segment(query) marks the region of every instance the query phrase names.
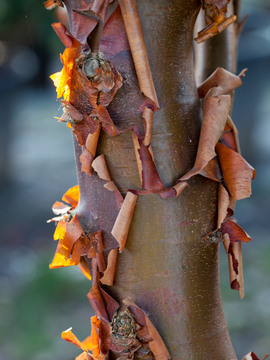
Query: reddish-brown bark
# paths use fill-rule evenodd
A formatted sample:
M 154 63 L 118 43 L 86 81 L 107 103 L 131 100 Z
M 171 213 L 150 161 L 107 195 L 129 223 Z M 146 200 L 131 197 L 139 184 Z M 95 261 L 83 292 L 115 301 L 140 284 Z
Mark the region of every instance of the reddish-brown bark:
M 137 0 L 148 57 L 157 96 L 143 83 L 144 77 L 138 80 L 120 7 L 115 10 L 104 27 L 99 47 L 105 60 L 109 62 L 114 78 L 123 79 L 112 91 L 109 102 L 103 96 L 109 81 L 98 88 L 99 95 L 93 92 L 93 87 L 77 68 L 73 69 L 70 82 L 71 91 L 69 100 L 81 114 L 97 114 L 103 124 L 96 150 L 96 156 L 104 154 L 110 178 L 123 195 L 132 189 L 142 189 L 133 144 L 131 129 L 137 126 L 142 135 L 144 131 L 143 112 L 146 106 L 154 112 L 151 141 L 155 162 L 152 161 L 149 144 L 144 145 L 141 138 L 139 154 L 142 164 L 142 181 L 145 188 L 151 190 L 148 195 L 138 197 L 128 236 L 122 253 L 117 256 L 114 285 L 99 287 L 97 276 L 88 297 L 103 321 L 109 321 L 103 300 L 102 290 L 106 290 L 121 306 L 124 299 L 130 297 L 149 317 L 161 336 L 173 359 L 237 360 L 231 345 L 223 314 L 219 286 L 218 261 L 218 244 L 204 242 L 204 237 L 215 229 L 217 218 L 217 203 L 218 183 L 198 175 L 189 180 L 188 186 L 177 198 L 165 199 L 158 195 L 165 191 L 177 192 L 172 188 L 178 180 L 194 166 L 200 135 L 201 112 L 193 65 L 193 29 L 201 4 L 200 0 Z M 108 252 L 120 246 L 111 232 L 119 212 L 115 192 L 103 187 L 110 180 L 99 177 L 95 171 L 91 177 L 90 167 L 81 171 L 83 146 L 88 134 L 96 131 L 97 126 L 93 120 L 72 124 L 80 197 L 75 211 L 86 234 L 92 234 L 101 230 L 104 249 Z M 96 25 L 96 21 L 73 10 L 88 10 L 91 0 L 65 0 L 71 23 L 70 33 L 86 48 L 88 35 Z M 236 56 L 231 54 L 236 38 L 229 27 L 219 38 L 220 43 L 229 36 L 233 42 L 226 41 L 226 48 L 223 53 L 222 63 L 213 55 L 213 67 L 207 52 L 202 56 L 200 49 L 197 55 L 201 68 L 197 68 L 197 76 L 201 82 L 207 77 L 209 68 L 220 66 L 232 69 Z M 96 257 L 92 262 L 92 270 L 98 271 L 98 260 Z M 147 175 L 149 168 L 155 176 Z M 135 355 L 135 359 L 141 359 L 142 355 Z M 99 99 L 106 101 L 100 105 Z M 93 44 L 93 38 L 87 42 Z

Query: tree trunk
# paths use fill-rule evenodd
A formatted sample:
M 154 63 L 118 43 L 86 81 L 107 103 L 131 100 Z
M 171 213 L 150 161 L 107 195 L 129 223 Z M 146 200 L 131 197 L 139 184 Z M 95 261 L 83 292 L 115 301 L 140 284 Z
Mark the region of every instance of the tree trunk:
M 173 359 L 235 360 L 236 356 L 232 348 L 223 313 L 219 286 L 218 245 L 204 242 L 203 237 L 215 228 L 217 203 L 217 183 L 198 175 L 190 180 L 187 187 L 177 199 L 163 199 L 158 195 L 138 196 L 134 214 L 125 249 L 119 254 L 114 285 L 102 287 L 120 303 L 128 296 L 147 313 L 162 337 Z M 192 168 L 195 159 L 200 131 L 201 110 L 196 87 L 193 59 L 193 29 L 201 4 L 200 0 L 137 0 L 149 60 L 160 108 L 154 115 L 152 134 L 152 144 L 155 161 L 161 180 L 166 187 L 172 187 L 179 178 Z M 140 107 L 145 99 L 140 91 L 120 12 L 119 7 L 106 25 L 100 49 L 107 59 L 111 60 L 124 78 L 124 83 L 107 109 L 118 129 L 126 129 L 137 125 L 143 130 Z M 111 233 L 118 211 L 115 204 L 114 194 L 103 187 L 106 182 L 96 175 L 90 176 L 81 171 L 80 155 L 82 151 L 74 135 L 74 141 L 80 196 L 76 212 L 85 231 L 89 233 L 102 230 L 105 249 L 115 248 L 118 244 Z M 131 132 L 131 129 L 113 137 L 102 131 L 97 150 L 97 156 L 104 153 L 111 178 L 124 195 L 128 189 L 140 188 L 140 183 Z M 228 43 L 221 57 L 225 64 L 210 56 L 199 63 L 210 71 L 198 70 L 200 81 L 219 65 L 232 69 L 227 63 L 234 60 Z M 81 94 L 77 93 L 73 101 L 84 111 L 89 111 L 87 104 L 82 103 Z M 65 0 L 68 10 L 74 7 L 80 9 L 81 1 Z M 116 39 L 113 29 L 122 29 Z M 215 41 L 221 44 L 221 40 L 216 37 Z M 213 61 L 215 68 L 209 65 Z

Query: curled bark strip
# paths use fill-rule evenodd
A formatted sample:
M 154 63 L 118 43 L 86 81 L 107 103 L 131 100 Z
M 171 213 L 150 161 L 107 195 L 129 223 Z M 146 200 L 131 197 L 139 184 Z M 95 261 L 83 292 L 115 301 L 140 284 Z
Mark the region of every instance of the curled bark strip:
M 153 156 L 150 145 L 144 146 L 143 139 L 137 126 L 135 126 L 132 130 L 133 141 L 137 163 L 143 190 L 136 190 L 130 189 L 131 192 L 137 195 L 141 195 L 158 194 L 163 198 L 175 198 L 177 195 L 177 191 L 173 188 L 167 189 L 163 184 L 160 178 L 154 161 Z
M 198 37 L 194 39 L 198 44 L 208 39 L 221 32 L 225 29 L 231 24 L 237 20 L 237 15 L 232 15 L 228 18 L 225 17 L 225 13 L 227 12 L 227 4 L 231 1 L 229 0 L 226 3 L 222 0 L 203 0 L 202 7 L 205 11 L 205 18 L 207 25 L 204 29 L 198 32 Z
M 138 10 L 136 0 L 119 0 L 119 3 L 121 10 L 130 46 L 133 58 L 138 79 L 140 88 L 143 94 L 154 102 L 155 106 L 154 111 L 156 111 L 159 107 L 151 72 L 146 49 L 143 33 Z
M 229 269 L 230 279 L 231 289 L 239 291 L 240 297 L 242 300 L 245 294 L 244 291 L 244 287 L 243 268 L 242 259 L 241 242 L 236 242 L 234 243 L 229 245 L 228 254 Z
M 108 53 L 112 56 L 118 54 L 123 51 L 127 50 L 130 51 L 130 47 L 127 36 L 121 12 L 119 5 L 112 15 L 105 24 L 102 34 L 100 49 L 103 53 Z
M 58 201 L 57 201 L 53 204 L 52 208 L 52 212 L 53 211 L 55 215 L 61 215 L 68 212 L 70 209 L 71 211 L 71 207 L 68 205 Z
M 241 155 L 240 143 L 239 140 L 238 131 L 235 125 L 230 116 L 228 116 L 226 124 L 225 130 L 222 137 L 222 143 L 231 149 L 235 151 L 239 154 Z M 227 133 L 226 131 L 227 129 Z
M 59 221 L 56 228 L 54 233 L 53 235 L 53 239 L 55 240 L 64 239 L 66 235 L 67 229 L 67 222 L 63 221 Z M 77 239 L 76 238 L 72 244 L 73 245 L 74 243 Z
M 49 266 L 50 269 L 58 268 L 63 267 L 78 265 L 80 261 L 81 253 L 81 243 L 78 241 L 76 241 L 73 248 L 72 253 L 70 258 L 70 250 L 68 249 L 59 242 L 58 243 L 56 251 L 52 262 Z
M 103 154 L 99 156 L 93 161 L 92 166 L 97 173 L 100 178 L 109 182 L 111 181 L 111 180 L 107 167 L 105 159 L 105 157 Z
M 87 38 L 90 32 L 96 27 L 97 21 L 91 18 L 84 16 L 83 16 L 79 13 L 78 13 L 73 10 L 77 10 L 77 7 L 79 7 L 79 11 L 85 11 L 89 10 L 89 9 L 92 4 L 88 4 L 90 3 L 85 1 L 80 1 L 76 6 L 73 1 L 67 0 L 65 0 L 65 5 L 67 9 L 69 20 L 70 27 L 72 34 L 80 43 L 84 45 L 85 49 L 87 46 Z
M 251 241 L 251 239 L 239 225 L 229 219 L 221 225 L 220 231 L 223 235 L 223 243 L 225 250 L 228 254 L 229 269 L 230 277 L 231 288 L 240 292 L 241 300 L 244 296 L 244 288 L 243 271 L 242 258 L 241 243 Z
M 126 241 L 131 223 L 136 203 L 137 197 L 138 196 L 133 194 L 129 191 L 128 191 L 123 203 L 123 204 L 117 217 L 111 233 L 118 242 L 120 246 L 119 247 L 119 251 L 122 252 L 125 246 Z
M 249 353 L 245 356 L 244 357 L 242 360 L 259 360 L 259 358 L 253 353 L 255 352 L 251 352 Z M 269 355 L 270 354 L 266 354 L 262 360 L 265 360 Z
M 148 317 L 143 310 L 138 307 L 131 299 L 127 298 L 127 299 L 123 300 L 123 303 L 129 307 L 131 312 L 133 313 L 134 309 L 134 308 L 140 310 L 141 314 L 142 312 L 144 316 L 144 322 L 148 329 L 151 337 L 153 340 L 149 342 L 149 346 L 154 355 L 157 360 L 167 360 L 171 359 L 171 357 L 161 337 L 156 329 Z M 137 320 L 135 312 L 134 314 L 136 321 L 136 322 L 140 324 L 140 320 Z
M 61 0 L 48 0 L 43 3 L 45 8 L 45 9 L 50 10 L 54 9 L 57 6 L 65 7 L 64 6 Z
M 219 95 L 221 96 L 205 98 L 204 102 L 203 117 L 200 138 L 196 158 L 194 166 L 189 172 L 180 179 L 181 181 L 186 180 L 195 175 L 199 173 L 209 162 L 212 159 L 216 156 L 215 147 L 220 137 L 225 126 L 228 115 L 230 108 L 231 103 L 231 99 L 229 95 Z
M 92 167 L 92 163 L 95 157 L 99 136 L 100 134 L 101 125 L 99 122 L 97 129 L 97 130 L 92 133 L 89 133 L 86 140 L 85 147 L 80 157 L 80 162 L 82 163 L 81 172 L 85 172 L 91 176 L 93 172 Z
M 100 278 L 100 274 L 97 260 L 96 255 L 92 260 L 92 264 L 91 262 L 92 268 L 92 286 L 96 285 L 94 284 L 99 284 Z
M 222 236 L 222 240 L 224 247 L 224 248 L 227 254 L 228 254 L 230 242 L 230 238 L 228 234 L 226 233 Z
M 62 332 L 61 336 L 64 340 L 73 344 L 79 348 L 83 350 L 83 351 L 88 353 L 88 349 L 82 344 L 72 332 L 72 328 L 70 328 L 65 331 Z
M 236 203 L 236 199 L 234 199 L 231 195 L 230 197 L 230 203 L 228 209 L 228 216 L 232 216 L 234 213 Z
M 89 34 L 87 38 L 87 42 L 93 54 L 97 54 L 99 50 L 104 24 L 116 9 L 118 5 L 117 0 L 112 1 L 106 0 L 95 0 L 91 9 L 82 10 L 72 9 L 76 13 L 85 16 L 91 20 L 96 22 L 96 26 L 91 26 Z
M 110 329 L 110 324 L 105 322 L 106 321 L 101 320 L 98 331 L 99 340 L 99 344 L 100 354 L 97 358 L 97 360 L 109 360 L 109 349 Z
M 151 154 L 147 146 L 144 145 L 142 139 L 141 135 L 138 128 L 134 128 L 133 131 L 136 135 L 137 136 L 139 145 L 138 152 L 142 166 L 142 186 L 144 189 L 156 191 L 157 192 L 161 190 L 164 190 L 165 188 L 159 176 L 154 162 Z
M 100 230 L 99 231 L 94 233 L 90 235 L 90 238 L 94 238 L 94 242 L 93 242 L 96 252 L 96 254 L 95 255 L 99 271 L 99 272 L 103 273 L 106 269 L 105 260 L 104 261 L 103 251 L 104 247 L 103 246 L 102 234 Z
M 91 319 L 91 342 L 93 346 L 93 351 L 92 349 L 93 356 L 97 356 L 100 354 L 99 345 L 99 339 L 98 334 L 99 326 L 101 321 L 96 317 L 98 316 L 92 316 Z
M 69 215 L 68 213 L 66 214 L 54 217 L 48 220 L 47 219 L 47 223 L 53 222 L 53 221 L 55 222 L 64 221 L 64 222 L 68 220 L 69 219 Z
M 107 349 L 103 349 L 107 346 L 104 346 L 107 339 L 102 337 L 102 323 L 106 327 L 108 327 L 109 323 L 112 319 L 114 314 L 119 308 L 119 304 L 109 295 L 97 284 L 94 284 L 87 296 L 97 316 L 91 317 L 91 350 L 94 356 L 101 354 L 107 353 Z
M 242 72 L 237 76 L 228 71 L 224 69 L 219 67 L 198 87 L 198 94 L 200 98 L 211 97 L 221 95 L 228 95 L 232 91 L 242 85 L 241 76 Z M 244 71 L 248 69 L 242 70 Z
M 216 146 L 216 151 L 218 155 L 222 172 L 225 185 L 229 192 L 232 197 L 237 200 L 243 199 L 251 195 L 251 181 L 256 177 L 256 172 L 253 167 L 250 166 L 243 157 L 234 151 L 228 148 L 224 145 L 218 142 Z
M 107 183 L 103 185 L 107 190 L 112 191 L 114 191 L 115 195 L 117 209 L 120 210 L 124 200 L 122 195 L 110 177 L 106 163 L 104 155 L 101 155 L 96 158 L 92 164 L 92 165 L 94 169 L 98 174 L 98 176 L 102 179 L 107 181 Z
M 141 187 L 142 185 L 142 162 L 140 158 L 139 152 L 140 148 L 140 146 L 137 134 L 133 131 L 132 132 L 132 136 L 134 148 L 135 154 L 138 170 L 139 175 L 140 179 Z
M 68 48 L 72 47 L 74 39 L 72 35 L 71 34 L 61 22 L 57 23 L 53 23 L 52 26 L 59 38 L 65 46 L 67 48 Z
M 74 216 L 74 213 L 72 214 L 71 210 L 75 209 L 71 206 L 58 201 L 56 201 L 53 206 L 52 209 L 52 210 L 57 216 L 47 221 L 47 223 L 49 223 L 53 221 L 57 222 L 57 223 L 61 221 L 67 223 L 71 221 L 73 216 Z
M 111 118 L 107 109 L 100 104 L 97 109 L 97 115 L 102 125 L 103 130 L 106 131 L 107 134 L 111 136 L 113 136 L 117 135 L 121 133 L 121 131 L 117 130 Z
M 99 285 L 97 283 L 95 284 L 94 284 L 87 295 L 87 297 L 93 308 L 97 316 L 98 316 L 106 322 L 109 322 L 107 311 L 106 311 L 103 299 Z
M 112 249 L 109 254 L 107 262 L 107 267 L 105 271 L 104 270 L 104 274 L 100 281 L 103 285 L 113 285 L 115 271 L 117 258 L 118 248 L 114 249 Z
M 83 16 L 87 16 L 90 20 L 94 20 L 96 23 L 96 25 L 91 31 L 87 38 L 87 43 L 92 53 L 95 55 L 98 53 L 99 49 L 102 32 L 104 26 L 104 22 L 102 18 L 94 12 L 92 10 L 80 11 L 82 10 L 73 9 L 73 11 Z
M 233 243 L 238 242 L 242 242 L 247 243 L 251 241 L 251 239 L 243 229 L 237 224 L 233 221 L 228 219 L 228 220 L 223 223 L 222 224 L 220 228 L 221 233 L 224 235 L 224 234 L 228 234 L 230 239 L 230 242 Z
M 97 146 L 100 133 L 101 127 L 100 123 L 99 125 L 98 123 L 98 127 L 97 129 L 94 133 L 90 133 L 87 137 L 85 145 L 87 150 L 92 154 L 93 158 L 95 157 L 96 151 Z
M 153 111 L 150 109 L 146 107 L 145 107 L 143 111 L 142 118 L 143 116 L 143 123 L 145 131 L 145 137 L 143 143 L 146 146 L 150 145 L 151 141 L 152 128 L 153 118 Z
M 94 159 L 93 155 L 91 154 L 85 146 L 83 146 L 82 153 L 80 156 L 80 161 L 82 165 L 81 166 L 81 172 L 85 172 L 87 174 L 92 175 L 93 172 L 92 167 L 91 165 Z
M 229 195 L 227 191 L 222 184 L 219 184 L 218 197 L 218 213 L 217 228 L 219 229 L 220 227 L 227 215 L 228 208 L 230 203 L 230 199 Z
M 102 252 L 97 252 L 96 255 L 97 262 L 98 266 L 99 272 L 103 273 L 106 269 L 106 267 L 104 257 Z
M 199 44 L 211 38 L 217 34 L 222 32 L 224 30 L 230 25 L 234 23 L 237 19 L 236 15 L 231 15 L 230 17 L 226 18 L 220 23 L 213 23 L 209 26 L 208 26 L 204 29 L 198 33 L 198 35 L 194 40 Z
M 87 279 L 91 281 L 91 276 L 89 268 L 87 263 L 84 257 L 82 256 L 81 255 L 80 261 L 78 265 L 78 266 L 81 271 L 85 276 Z
M 241 70 L 241 71 L 238 76 L 240 78 L 245 77 L 246 73 L 248 70 L 246 67 L 245 69 Z
M 54 240 L 59 240 L 57 248 L 52 262 L 49 266 L 51 269 L 55 268 L 78 265 L 80 261 L 82 248 L 83 244 L 82 245 L 81 239 L 84 233 L 76 214 L 73 218 L 70 212 L 69 212 L 72 208 L 60 202 L 56 202 L 53 206 L 53 211 L 61 216 L 57 218 L 51 219 L 58 221 L 58 223 L 54 235 Z M 78 188 L 77 186 L 68 190 L 68 192 L 63 196 L 63 200 L 70 203 L 76 208 L 78 200 L 79 194 Z
M 95 241 L 96 251 L 99 252 L 103 251 L 104 249 L 103 243 L 101 230 L 98 231 L 93 234 L 91 234 L 91 237 L 94 237 Z
M 173 187 L 173 190 L 174 188 L 176 192 L 176 196 L 177 198 L 180 194 L 185 188 L 188 185 L 187 182 L 183 181 L 185 182 L 180 182 Z
M 220 182 L 222 178 L 222 175 L 217 155 L 212 160 L 210 160 L 206 166 L 199 172 L 199 174 L 214 181 Z
M 110 191 L 114 191 L 116 200 L 116 205 L 118 210 L 120 210 L 122 205 L 124 201 L 123 197 L 119 190 L 116 186 L 113 181 L 111 181 L 105 184 L 104 185 L 105 188 Z
M 236 143 L 234 134 L 232 130 L 226 125 L 223 133 L 221 139 L 221 143 L 223 144 L 232 150 L 238 152 L 236 147 Z
M 100 288 L 102 295 L 105 307 L 110 321 L 112 320 L 113 316 L 115 313 L 119 308 L 120 307 L 117 301 L 115 300 L 107 293 L 101 288 Z
M 58 242 L 54 257 L 52 262 L 49 266 L 50 269 L 55 268 L 62 267 L 64 263 L 65 264 L 69 262 L 72 264 L 70 266 L 74 265 L 73 264 L 73 262 L 69 261 L 70 259 L 70 251 L 61 245 L 60 242 Z
M 60 243 L 64 246 L 71 251 L 72 248 L 74 244 L 80 237 L 83 232 L 83 230 L 80 223 L 78 218 L 76 214 L 71 221 L 67 222 L 59 221 L 57 225 L 56 229 L 54 233 L 54 240 L 59 240 Z

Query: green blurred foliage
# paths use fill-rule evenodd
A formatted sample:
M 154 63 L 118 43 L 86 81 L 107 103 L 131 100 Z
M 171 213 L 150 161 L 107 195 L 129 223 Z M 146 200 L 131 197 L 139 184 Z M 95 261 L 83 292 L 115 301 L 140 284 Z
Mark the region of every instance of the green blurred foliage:
M 0 0 L 0 28 L 1 40 L 9 41 L 33 47 L 37 46 L 45 48 L 50 55 L 54 55 L 58 54 L 60 50 L 64 49 L 61 42 L 55 34 L 51 26 L 52 22 L 57 22 L 54 11 L 46 11 L 42 0 Z
M 78 267 L 49 270 L 48 265 L 51 261 L 53 255 L 53 249 L 49 249 L 38 254 L 38 264 L 34 270 L 32 280 L 22 283 L 14 278 L 10 277 L 9 282 L 13 289 L 12 294 L 6 298 L 3 292 L 0 297 L 1 326 L 0 331 L 0 359 L 21 360 L 48 359 L 74 359 L 81 351 L 75 347 L 65 343 L 61 338 L 60 333 L 73 325 L 75 334 L 82 340 L 90 334 L 90 323 L 91 307 L 86 296 L 92 284 L 80 272 Z M 61 354 L 58 353 L 61 348 Z

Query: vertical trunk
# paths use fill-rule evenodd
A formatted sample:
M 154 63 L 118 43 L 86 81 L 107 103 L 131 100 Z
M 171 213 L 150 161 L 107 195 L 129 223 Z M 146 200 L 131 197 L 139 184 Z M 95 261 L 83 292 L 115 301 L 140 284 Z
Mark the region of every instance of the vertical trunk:
M 217 184 L 200 176 L 196 176 L 189 181 L 189 185 L 177 199 L 162 199 L 157 195 L 139 196 L 137 202 L 126 246 L 123 253 L 119 255 L 114 286 L 103 288 L 120 302 L 128 296 L 150 315 L 149 317 L 160 333 L 173 359 L 228 360 L 236 359 L 230 341 L 223 314 L 219 286 L 218 259 L 218 245 L 205 243 L 203 237 L 215 227 L 216 216 Z M 199 0 L 137 0 L 151 69 L 161 110 L 155 112 L 152 134 L 152 147 L 158 171 L 164 185 L 170 187 L 193 166 L 196 154 L 200 129 L 201 112 L 196 87 L 193 62 L 193 28 L 201 4 Z M 101 49 L 107 58 L 113 61 L 124 79 L 124 85 L 118 92 L 108 109 L 115 124 L 121 130 L 137 125 L 142 129 L 141 114 L 138 110 L 144 99 L 139 89 L 130 51 L 128 47 L 125 32 L 120 33 L 122 37 L 114 41 L 112 29 L 123 29 L 121 14 L 119 8 L 111 17 L 105 30 Z M 81 166 L 79 158 L 82 150 L 74 137 L 80 196 L 79 204 L 76 210 L 81 223 L 86 231 L 91 233 L 102 229 L 105 249 L 115 248 L 117 244 L 111 233 L 118 211 L 115 205 L 114 194 L 103 187 L 105 182 L 96 175 L 90 176 L 80 171 Z M 140 188 L 139 178 L 131 134 L 130 130 L 112 138 L 102 131 L 96 155 L 105 154 L 110 176 L 123 194 L 129 189 Z M 83 104 L 78 93 L 74 100 L 82 111 L 87 111 L 87 105 Z M 68 9 L 76 3 L 76 8 L 80 8 L 80 1 L 66 1 Z M 114 45 L 109 47 L 110 40 Z

